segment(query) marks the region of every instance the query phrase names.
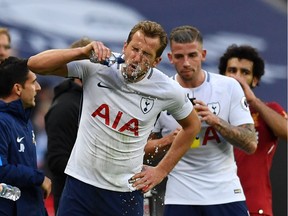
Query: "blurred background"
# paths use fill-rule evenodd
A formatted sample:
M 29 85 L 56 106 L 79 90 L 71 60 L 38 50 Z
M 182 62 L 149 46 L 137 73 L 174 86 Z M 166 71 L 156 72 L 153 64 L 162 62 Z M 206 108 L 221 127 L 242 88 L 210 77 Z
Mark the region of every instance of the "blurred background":
M 176 26 L 188 24 L 197 27 L 204 35 L 204 47 L 208 50 L 207 59 L 203 67 L 207 71 L 218 73 L 217 65 L 220 57 L 228 46 L 233 43 L 240 44 L 248 44 L 256 47 L 265 61 L 266 65 L 265 74 L 260 85 L 254 92 L 264 101 L 275 101 L 279 103 L 287 110 L 287 0 L 192 0 L 148 0 L 142 1 L 120 0 L 63 0 L 59 1 L 53 0 L 48 1 L 28 0 L 0 0 L 0 26 L 9 28 L 12 38 L 13 55 L 26 58 L 44 50 L 54 48 L 67 48 L 74 41 L 84 36 L 97 40 L 101 40 L 114 51 L 120 52 L 130 30 L 138 21 L 147 19 L 159 22 L 168 33 Z M 39 167 L 44 169 L 47 140 L 44 125 L 44 117 L 50 105 L 53 94 L 53 87 L 60 82 L 63 78 L 51 77 L 38 77 L 43 89 L 37 96 L 38 103 L 33 116 L 33 121 L 36 131 Z M 273 206 L 275 216 L 287 216 L 287 142 L 280 142 L 275 156 L 271 175 L 273 190 Z M 175 73 L 167 58 L 167 49 L 164 53 L 159 68 L 169 76 Z

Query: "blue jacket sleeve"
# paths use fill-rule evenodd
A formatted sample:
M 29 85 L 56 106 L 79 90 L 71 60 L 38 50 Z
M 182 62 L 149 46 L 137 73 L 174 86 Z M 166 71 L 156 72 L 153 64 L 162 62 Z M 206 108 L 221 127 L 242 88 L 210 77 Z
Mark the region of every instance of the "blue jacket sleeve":
M 36 146 L 32 142 L 32 137 L 31 133 L 32 129 L 27 125 L 26 127 L 22 127 L 18 126 L 19 128 L 15 127 L 11 127 L 11 122 L 1 121 L 0 124 L 0 181 L 5 183 L 20 187 L 24 187 L 39 186 L 43 183 L 44 179 L 44 173 L 37 169 L 36 156 Z M 20 143 L 24 144 L 25 148 L 22 152 L 19 148 Z M 24 137 L 20 142 L 18 137 Z M 24 130 L 27 133 L 23 133 Z

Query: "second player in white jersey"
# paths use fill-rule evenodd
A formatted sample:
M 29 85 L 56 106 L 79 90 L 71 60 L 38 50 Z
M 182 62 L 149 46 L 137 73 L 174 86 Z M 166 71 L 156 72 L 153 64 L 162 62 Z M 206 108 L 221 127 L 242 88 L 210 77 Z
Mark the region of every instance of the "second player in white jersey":
M 236 167 L 233 154 L 233 146 L 224 139 L 215 129 L 204 122 L 202 122 L 201 132 L 197 136 L 192 144 L 190 149 L 178 163 L 168 177 L 167 187 L 165 199 L 165 204 L 211 205 L 244 200 L 245 198 L 241 185 L 236 173 Z M 253 123 L 243 92 L 237 81 L 212 73 L 205 71 L 205 81 L 199 86 L 195 88 L 185 88 L 186 93 L 191 100 L 193 98 L 204 101 L 212 112 L 220 118 L 236 126 L 249 123 Z M 158 132 L 162 131 L 162 135 L 166 135 L 170 133 L 180 126 L 170 113 L 166 111 L 161 113 L 152 132 Z

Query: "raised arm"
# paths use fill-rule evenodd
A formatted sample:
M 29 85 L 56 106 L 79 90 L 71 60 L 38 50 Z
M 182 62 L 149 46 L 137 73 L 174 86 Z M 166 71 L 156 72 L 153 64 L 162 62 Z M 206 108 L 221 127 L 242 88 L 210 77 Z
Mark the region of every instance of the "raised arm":
M 287 130 L 288 132 L 287 125 L 287 114 L 283 112 L 283 116 L 269 107 L 263 102 L 258 98 L 256 96 L 244 78 L 240 76 L 231 76 L 234 78 L 239 82 L 242 87 L 246 97 L 248 104 L 257 112 L 258 112 L 261 117 L 266 123 L 273 132 L 275 136 L 287 141 Z
M 90 54 L 93 49 L 96 55 L 97 55 L 99 60 L 103 60 L 110 56 L 111 52 L 109 48 L 107 48 L 102 42 L 94 41 L 84 47 L 65 49 L 54 49 L 45 51 L 33 56 L 28 59 L 28 65 L 29 69 L 35 73 L 42 75 L 55 75 L 59 76 L 66 77 L 68 73 L 66 64 L 72 61 L 78 60 L 89 59 Z
M 286 113 L 283 113 L 284 116 L 280 115 L 280 114 L 269 107 L 258 98 L 255 98 L 255 100 L 248 102 L 250 106 L 254 108 L 259 114 L 273 132 L 274 135 L 286 141 L 287 141 L 287 130 L 288 132 L 287 125 L 288 127 L 287 121 L 287 117 Z

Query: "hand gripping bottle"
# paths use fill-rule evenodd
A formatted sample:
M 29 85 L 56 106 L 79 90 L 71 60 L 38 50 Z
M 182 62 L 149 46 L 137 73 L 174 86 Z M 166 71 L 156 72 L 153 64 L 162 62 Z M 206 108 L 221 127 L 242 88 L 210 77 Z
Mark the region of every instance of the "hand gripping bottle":
M 90 61 L 93 63 L 99 63 L 105 65 L 109 67 L 116 63 L 119 64 L 121 64 L 125 62 L 125 61 L 121 56 L 117 57 L 116 57 L 112 52 L 110 57 L 103 61 L 99 61 L 94 51 L 95 50 L 92 50 L 90 56 Z
M 21 195 L 21 192 L 19 188 L 11 186 L 12 185 L 6 185 L 8 184 L 1 183 L 2 189 L 0 193 L 0 197 L 8 199 L 15 201 L 19 199 Z

